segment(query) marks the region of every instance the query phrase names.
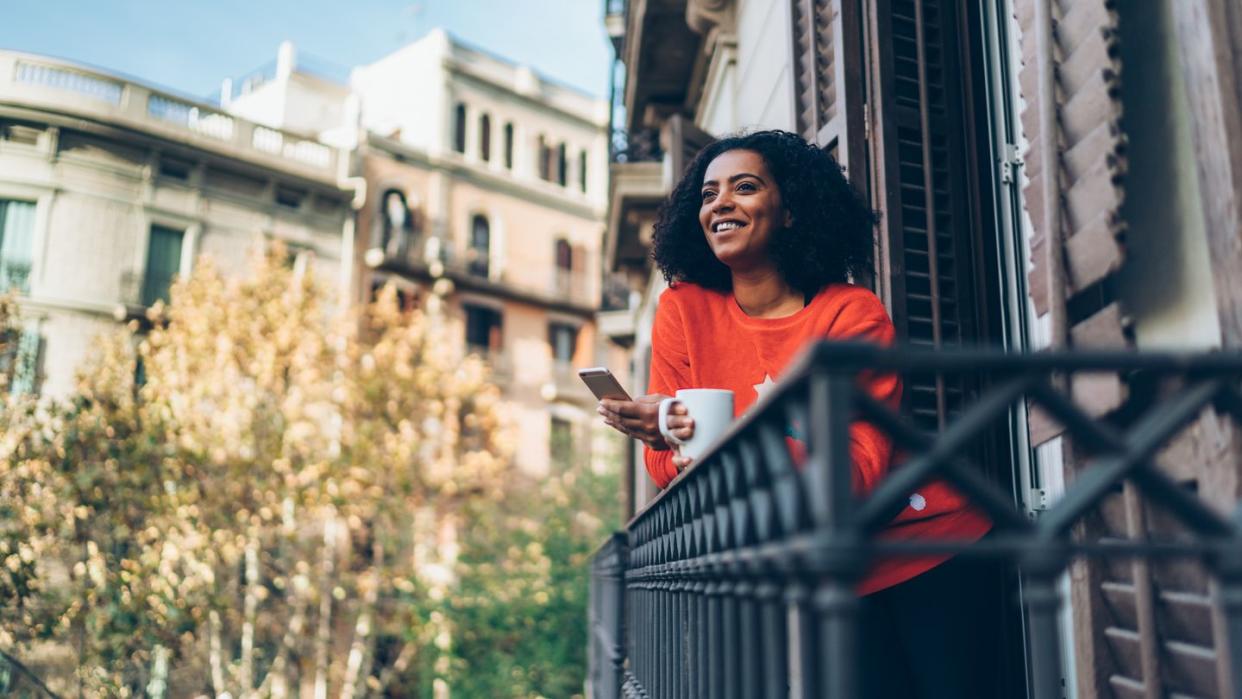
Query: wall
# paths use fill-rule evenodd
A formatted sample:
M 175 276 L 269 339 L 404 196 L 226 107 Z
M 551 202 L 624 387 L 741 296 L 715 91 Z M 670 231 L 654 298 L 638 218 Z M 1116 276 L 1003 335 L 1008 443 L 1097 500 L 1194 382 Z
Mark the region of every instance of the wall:
M 793 109 L 794 95 L 792 68 L 792 33 L 789 3 L 764 0 L 737 0 L 736 10 L 738 65 L 735 110 L 738 128 L 775 128 L 791 130 L 795 128 Z

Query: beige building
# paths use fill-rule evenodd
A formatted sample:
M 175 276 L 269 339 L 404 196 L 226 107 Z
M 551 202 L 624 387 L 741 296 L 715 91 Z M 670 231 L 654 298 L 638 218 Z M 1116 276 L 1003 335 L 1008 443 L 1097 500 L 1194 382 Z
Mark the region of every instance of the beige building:
M 119 320 L 142 316 L 144 308 L 166 297 L 173 276 L 187 273 L 199 258 L 211 255 L 225 271 L 244 270 L 249 252 L 270 241 L 281 240 L 340 292 L 350 283 L 341 262 L 352 256 L 352 193 L 337 184 L 347 160 L 339 149 L 245 120 L 212 107 L 125 78 L 56 59 L 0 51 L 0 285 L 17 289 L 26 329 L 15 355 L 4 358 L 5 369 L 13 374 L 12 390 L 62 395 L 72 390 L 74 373 L 99 335 L 115 330 Z
M 623 355 L 597 338 L 595 319 L 601 296 L 601 247 L 607 191 L 607 103 L 545 79 L 529 69 L 465 45 L 439 30 L 371 64 L 354 68 L 347 88 L 301 70 L 291 44 L 282 45 L 272 79 L 247 83 L 242 94 L 229 100 L 229 110 L 270 126 L 297 130 L 322 141 L 352 148 L 351 174 L 365 187 L 353 253 L 357 261 L 350 296 L 356 302 L 366 301 L 383 284 L 394 283 L 409 304 L 423 303 L 435 288 L 463 351 L 485 355 L 517 412 L 520 466 L 537 475 L 587 449 L 594 401 L 574 372 L 576 368 L 609 363 L 624 371 Z

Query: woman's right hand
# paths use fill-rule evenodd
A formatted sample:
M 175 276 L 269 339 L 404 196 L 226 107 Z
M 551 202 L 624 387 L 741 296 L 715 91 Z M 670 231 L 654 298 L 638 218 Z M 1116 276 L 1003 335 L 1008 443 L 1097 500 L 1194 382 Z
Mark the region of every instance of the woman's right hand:
M 598 411 L 604 418 L 605 423 L 630 437 L 640 440 L 655 450 L 665 450 L 671 448 L 661 433 L 658 424 L 658 414 L 660 402 L 669 397 L 661 394 L 648 394 L 629 401 L 605 399 L 600 401 Z M 668 419 L 668 428 L 678 439 L 687 440 L 693 436 L 694 424 L 685 406 L 677 402 L 670 408 Z

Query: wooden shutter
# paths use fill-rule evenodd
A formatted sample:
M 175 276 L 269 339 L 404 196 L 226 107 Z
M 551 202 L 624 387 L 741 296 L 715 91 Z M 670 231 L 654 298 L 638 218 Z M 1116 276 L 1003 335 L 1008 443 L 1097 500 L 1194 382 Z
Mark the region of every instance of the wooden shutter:
M 1125 228 L 1120 209 L 1124 198 L 1125 140 L 1121 129 L 1120 62 L 1117 56 L 1117 17 L 1109 0 L 1016 0 L 1015 7 L 1021 32 L 1023 66 L 1019 80 L 1026 106 L 1020 118 L 1030 146 L 1024 160 L 1028 182 L 1023 194 L 1033 227 L 1030 244 L 1033 265 L 1029 275 L 1029 289 L 1038 314 L 1062 314 L 1067 337 L 1052 340 L 1079 347 L 1130 346 L 1123 323 L 1125 316 L 1113 296 L 1111 281 L 1125 260 L 1120 238 Z M 1126 388 L 1117 377 L 1083 377 L 1072 387 L 1077 400 L 1098 415 L 1117 409 L 1126 398 Z M 1032 423 L 1032 439 L 1039 444 L 1057 434 L 1059 429 L 1036 415 Z M 1048 66 L 1052 75 L 1052 95 L 1042 95 L 1039 84 L 1040 66 Z M 1038 5 L 1043 2 L 1051 16 L 1052 31 L 1039 32 Z M 1045 100 L 1051 100 L 1049 124 L 1041 116 Z M 1055 153 L 1054 163 L 1044 163 L 1046 153 Z
M 971 73 L 957 0 L 873 0 L 868 29 L 870 139 L 872 203 L 880 213 L 879 292 L 889 306 L 901 342 L 935 348 L 982 343 L 987 339 L 983 305 L 995 301 L 979 292 L 987 273 L 982 267 L 983 225 L 977 215 L 978 178 L 971 165 L 977 161 L 971 106 L 967 91 Z M 906 383 L 906 408 L 923 427 L 935 431 L 959 410 L 971 389 L 965 380 L 910 376 Z
M 1021 28 L 1024 63 L 1020 84 L 1027 107 L 1021 117 L 1031 148 L 1026 157 L 1026 204 L 1033 223 L 1031 293 L 1038 311 L 1064 314 L 1068 344 L 1076 347 L 1131 346 L 1124 325 L 1125 315 L 1111 289 L 1113 279 L 1125 263 L 1123 206 L 1127 139 L 1121 128 L 1120 85 L 1123 67 L 1117 57 L 1119 19 L 1107 0 L 1017 0 L 1016 9 Z M 1200 564 L 1184 561 L 1108 561 L 1076 562 L 1071 575 L 1078 691 L 1081 696 L 1155 697 L 1174 696 L 1231 696 L 1223 622 L 1210 582 Z M 1175 539 L 1183 529 L 1178 522 L 1127 484 L 1109 496 L 1080 526 L 1085 539 Z M 1236 466 L 1219 463 L 1223 435 L 1212 419 L 1202 419 L 1159 457 L 1159 464 L 1189 489 L 1210 488 L 1215 478 L 1206 471 L 1236 470 Z M 1134 389 L 1116 376 L 1074 381 L 1075 399 L 1100 415 L 1115 410 Z M 1033 420 L 1031 437 L 1038 441 L 1057 433 L 1055 429 Z M 1040 69 L 1051 70 L 1052 94 L 1039 89 Z M 1066 466 L 1072 473 L 1078 461 L 1074 448 L 1066 447 Z M 1126 11 L 1148 11 L 1132 2 Z M 1047 16 L 1053 30 L 1040 26 Z M 1158 41 L 1150 50 L 1164 50 Z M 1149 399 L 1159 401 L 1158 390 Z
M 845 169 L 852 182 L 861 187 L 866 175 L 864 158 L 863 86 L 864 82 L 861 43 L 860 8 L 857 0 L 791 0 L 793 63 L 795 86 L 795 110 L 796 128 L 799 134 L 830 152 Z

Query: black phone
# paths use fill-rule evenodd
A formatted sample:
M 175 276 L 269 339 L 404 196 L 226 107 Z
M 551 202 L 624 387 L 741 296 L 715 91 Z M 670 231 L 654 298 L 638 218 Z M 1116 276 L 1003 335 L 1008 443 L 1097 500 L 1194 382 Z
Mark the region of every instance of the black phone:
M 628 401 L 632 400 L 628 394 L 610 370 L 604 367 L 578 369 L 578 374 L 597 398 L 601 400 L 605 398 Z

